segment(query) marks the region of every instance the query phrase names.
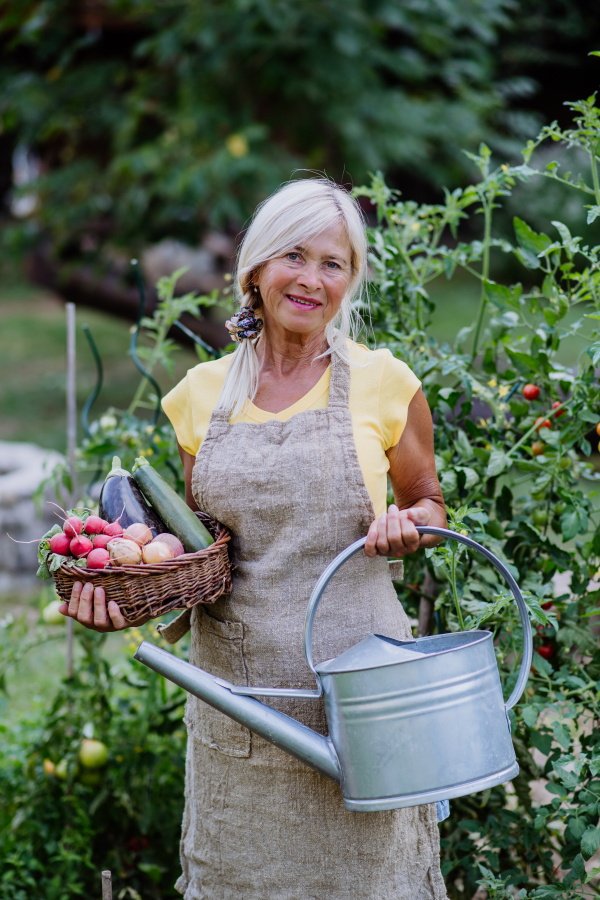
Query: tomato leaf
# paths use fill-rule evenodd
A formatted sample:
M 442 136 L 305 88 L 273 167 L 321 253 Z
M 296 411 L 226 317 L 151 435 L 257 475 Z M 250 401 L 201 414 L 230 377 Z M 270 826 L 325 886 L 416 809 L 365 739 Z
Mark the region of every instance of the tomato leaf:
M 598 827 L 589 826 L 583 835 L 580 842 L 582 856 L 586 859 L 589 859 L 596 851 L 600 846 L 600 828 Z

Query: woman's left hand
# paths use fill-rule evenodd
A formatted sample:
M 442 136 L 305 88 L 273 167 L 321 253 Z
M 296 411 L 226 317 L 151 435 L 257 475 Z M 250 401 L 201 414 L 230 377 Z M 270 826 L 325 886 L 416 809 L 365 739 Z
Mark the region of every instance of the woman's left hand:
M 419 525 L 423 526 L 429 524 L 431 516 L 430 511 L 424 505 L 401 510 L 393 503 L 386 512 L 373 521 L 369 529 L 365 546 L 365 552 L 367 556 L 372 557 L 378 555 L 395 557 L 400 558 L 417 550 L 420 544 L 421 537 L 414 526 Z

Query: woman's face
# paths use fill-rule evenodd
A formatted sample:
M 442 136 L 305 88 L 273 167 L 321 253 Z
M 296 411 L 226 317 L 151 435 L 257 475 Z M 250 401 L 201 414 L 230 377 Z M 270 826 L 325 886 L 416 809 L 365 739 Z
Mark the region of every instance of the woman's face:
M 255 281 L 259 287 L 267 325 L 271 322 L 290 332 L 308 334 L 320 331 L 336 316 L 351 279 L 351 250 L 344 226 L 340 223 L 328 229 L 304 244 L 290 249 L 279 257 L 269 261 L 261 268 Z

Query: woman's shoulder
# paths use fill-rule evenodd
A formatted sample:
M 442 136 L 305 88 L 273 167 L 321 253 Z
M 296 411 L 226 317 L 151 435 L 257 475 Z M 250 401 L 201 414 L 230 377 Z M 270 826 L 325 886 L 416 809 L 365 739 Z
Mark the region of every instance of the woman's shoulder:
M 394 356 L 388 348 L 379 348 L 372 350 L 365 345 L 348 340 L 348 350 L 350 361 L 353 365 L 353 374 L 359 367 L 364 376 L 359 380 L 371 382 L 377 381 L 406 382 L 410 385 L 420 385 L 420 383 L 408 365 L 403 361 Z
M 202 363 L 188 370 L 186 377 L 190 390 L 194 390 L 198 388 L 209 391 L 211 387 L 220 390 L 225 379 L 231 360 L 231 356 L 227 355 L 217 359 Z
M 186 375 L 162 400 L 162 407 L 174 427 L 179 444 L 188 452 L 195 455 L 205 435 L 212 412 L 216 406 L 219 396 L 230 362 L 230 357 L 226 356 L 213 361 L 199 364 L 189 370 Z
M 348 350 L 351 363 L 351 384 L 350 407 L 376 423 L 376 427 L 381 437 L 383 447 L 386 451 L 398 442 L 406 424 L 408 408 L 413 397 L 420 387 L 420 381 L 405 362 L 393 356 L 389 349 L 383 348 L 372 350 L 363 345 L 349 342 Z

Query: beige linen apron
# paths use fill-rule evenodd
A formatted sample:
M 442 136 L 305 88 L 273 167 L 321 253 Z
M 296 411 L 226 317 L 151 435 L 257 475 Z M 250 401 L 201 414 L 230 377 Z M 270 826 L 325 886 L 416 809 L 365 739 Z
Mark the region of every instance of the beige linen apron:
M 190 661 L 236 684 L 314 688 L 314 680 L 302 654 L 302 633 L 307 600 L 319 575 L 336 554 L 366 533 L 375 513 L 358 463 L 349 408 L 350 368 L 333 354 L 329 407 L 298 413 L 287 421 L 229 424 L 227 413 L 215 409 L 193 471 L 193 492 L 199 506 L 232 530 L 233 592 L 210 606 L 192 610 Z M 441 900 L 447 897 L 439 866 L 439 839 L 435 805 L 372 813 L 346 812 L 338 786 L 190 695 L 185 712 L 188 731 L 185 807 L 181 851 L 183 873 L 176 886 L 188 900 Z M 314 657 L 318 661 L 335 656 L 373 631 L 402 639 L 410 635 L 408 620 L 395 594 L 385 557 L 370 559 L 360 552 L 332 580 L 321 603 L 314 629 Z M 326 726 L 322 701 L 278 700 L 271 704 L 325 734 Z

